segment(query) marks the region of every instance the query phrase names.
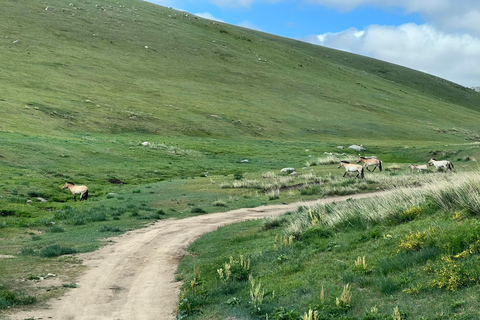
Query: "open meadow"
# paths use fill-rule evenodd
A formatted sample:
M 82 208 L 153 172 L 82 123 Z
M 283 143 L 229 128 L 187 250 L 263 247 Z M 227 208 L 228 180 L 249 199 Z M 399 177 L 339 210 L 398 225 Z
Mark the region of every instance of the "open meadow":
M 389 63 L 216 22 L 137 0 L 65 2 L 61 0 L 6 0 L 0 12 L 0 314 L 0 319 L 22 308 L 34 308 L 77 288 L 76 280 L 86 269 L 76 254 L 90 252 L 114 241 L 114 237 L 165 219 L 180 219 L 217 212 L 390 189 L 389 196 L 314 207 L 301 207 L 280 217 L 226 226 L 195 241 L 180 265 L 175 279 L 184 282 L 177 319 L 479 319 L 480 191 L 480 93 L 448 81 Z M 337 168 L 341 159 L 356 163 L 360 155 L 382 159 L 382 170 L 364 171 L 365 178 L 343 177 L 345 168 Z M 411 171 L 409 164 L 427 164 L 431 158 L 453 162 L 454 171 Z M 61 188 L 68 181 L 89 187 L 89 200 L 75 202 L 70 191 Z M 361 145 L 367 150 L 355 151 L 350 145 Z

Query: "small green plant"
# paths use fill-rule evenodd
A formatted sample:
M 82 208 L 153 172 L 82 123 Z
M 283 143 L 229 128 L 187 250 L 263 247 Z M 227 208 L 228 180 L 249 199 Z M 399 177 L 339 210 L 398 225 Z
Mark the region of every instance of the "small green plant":
M 19 294 L 12 291 L 3 289 L 0 286 L 0 310 L 2 309 L 6 309 L 12 306 L 21 305 L 30 305 L 36 303 L 37 299 L 35 297 L 26 295 L 24 294 Z
M 42 257 L 49 257 L 47 258 L 55 257 L 68 254 L 72 254 L 77 252 L 78 251 L 73 248 L 60 246 L 61 245 L 54 244 L 56 245 L 51 245 L 44 248 L 38 254 Z
M 230 279 L 234 281 L 246 281 L 248 278 L 251 262 L 250 258 L 246 259 L 243 255 L 240 255 L 240 259 L 236 260 L 231 256 L 230 257 L 229 262 L 225 262 L 224 267 L 216 270 L 221 280 L 228 282 Z
M 59 226 L 54 225 L 46 229 L 47 232 L 54 233 L 60 233 L 65 232 L 65 228 L 64 230 L 63 228 Z
M 262 305 L 264 297 L 264 289 L 262 289 L 261 281 L 256 281 L 250 274 L 249 278 L 250 284 L 250 297 L 253 307 L 256 312 L 260 311 L 260 306 Z
M 226 207 L 227 206 L 227 202 L 223 200 L 217 199 L 219 200 L 215 200 L 212 204 L 214 206 L 222 207 Z
M 101 229 L 98 231 L 103 232 L 122 232 L 122 229 L 121 229 L 117 227 L 107 225 L 103 225 Z
M 360 271 L 367 272 L 368 267 L 366 261 L 365 256 L 361 257 L 359 255 L 355 261 L 355 268 L 353 268 L 357 271 Z
M 414 219 L 422 213 L 422 208 L 419 206 L 413 206 L 406 210 L 404 210 L 401 214 L 401 219 L 404 221 L 410 221 Z
M 275 200 L 280 198 L 280 189 L 272 189 L 267 191 L 264 193 L 268 196 L 269 200 Z
M 313 311 L 312 309 L 309 309 L 308 313 L 306 312 L 304 313 L 303 320 L 317 320 L 318 318 L 318 312 L 317 310 Z
M 196 213 L 203 214 L 207 212 L 203 209 L 199 207 L 196 207 L 191 209 L 191 213 Z
M 280 248 L 278 247 L 290 248 L 293 246 L 294 242 L 295 236 L 292 235 L 287 237 L 287 236 L 280 235 L 280 237 L 279 238 L 278 233 L 275 237 L 274 246 L 274 250 L 278 250 Z
M 351 285 L 349 284 L 347 284 L 343 286 L 343 290 L 340 296 L 341 297 L 336 298 L 336 306 L 343 309 L 347 309 L 351 307 L 351 298 L 352 300 Z

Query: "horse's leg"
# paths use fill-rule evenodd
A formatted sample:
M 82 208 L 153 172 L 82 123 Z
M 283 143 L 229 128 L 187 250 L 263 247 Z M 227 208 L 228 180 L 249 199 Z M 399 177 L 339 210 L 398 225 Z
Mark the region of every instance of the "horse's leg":
M 367 165 L 366 168 L 368 171 L 372 172 L 368 167 Z
M 74 194 L 74 201 L 76 202 L 77 201 L 75 192 Z
M 345 176 L 348 172 L 349 171 L 347 171 L 346 170 L 343 176 L 344 178 Z
M 374 166 L 374 169 L 370 172 L 374 172 L 377 167 L 378 166 Z

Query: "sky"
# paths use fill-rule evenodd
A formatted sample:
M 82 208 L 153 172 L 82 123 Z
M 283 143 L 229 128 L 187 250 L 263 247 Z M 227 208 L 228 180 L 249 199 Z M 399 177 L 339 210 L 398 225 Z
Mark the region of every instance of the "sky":
M 449 80 L 467 87 L 480 87 L 480 0 L 146 0 L 153 3 L 183 11 L 205 18 L 311 43 L 387 61 L 421 71 Z

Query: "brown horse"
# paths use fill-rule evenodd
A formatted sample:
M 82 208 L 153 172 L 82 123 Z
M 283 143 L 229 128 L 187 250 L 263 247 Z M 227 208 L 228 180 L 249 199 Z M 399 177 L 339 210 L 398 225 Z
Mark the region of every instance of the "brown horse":
M 377 167 L 378 167 L 380 172 L 382 171 L 382 161 L 375 157 L 360 157 L 358 161 L 356 162 L 358 163 L 362 162 L 366 167 L 368 171 L 374 172 Z M 371 166 L 375 167 L 373 169 L 373 171 L 367 168 Z
M 88 189 L 86 186 L 82 185 L 78 185 L 78 186 L 73 183 L 69 182 L 66 182 L 62 189 L 66 189 L 68 188 L 74 196 L 74 200 L 77 201 L 76 199 L 76 195 L 79 194 L 80 196 L 80 201 L 85 200 L 87 200 L 88 196 Z
M 349 177 L 350 175 L 350 173 L 353 172 L 357 172 L 357 175 L 354 177 L 358 177 L 360 174 L 360 176 L 363 180 L 364 176 L 364 167 L 360 165 L 355 164 L 351 164 L 347 161 L 341 161 L 338 168 L 344 167 L 346 171 L 345 172 L 343 176 L 344 178 L 347 173 Z

